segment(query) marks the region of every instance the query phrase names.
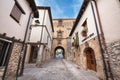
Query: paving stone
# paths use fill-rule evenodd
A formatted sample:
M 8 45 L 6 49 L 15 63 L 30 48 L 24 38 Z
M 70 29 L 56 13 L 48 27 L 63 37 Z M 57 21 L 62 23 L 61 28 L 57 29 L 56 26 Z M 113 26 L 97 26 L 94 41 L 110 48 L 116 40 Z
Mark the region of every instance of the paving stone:
M 76 67 L 76 66 L 78 66 L 73 63 L 65 60 L 57 60 L 53 59 L 49 61 L 42 65 L 42 68 L 33 67 L 29 68 L 31 67 L 25 67 L 24 74 L 23 76 L 18 78 L 18 80 L 99 80 L 95 75 L 95 73 L 91 71 L 91 72 L 89 71 L 81 70 Z

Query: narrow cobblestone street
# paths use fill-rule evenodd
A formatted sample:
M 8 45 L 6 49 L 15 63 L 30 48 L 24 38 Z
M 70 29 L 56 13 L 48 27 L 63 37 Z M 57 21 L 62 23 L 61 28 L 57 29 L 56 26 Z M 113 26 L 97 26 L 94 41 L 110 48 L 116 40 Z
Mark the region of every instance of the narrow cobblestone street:
M 23 76 L 18 78 L 18 80 L 99 80 L 95 75 L 95 73 L 91 71 L 87 71 L 81 70 L 78 68 L 77 69 L 77 65 L 76 65 L 71 62 L 65 60 L 59 59 L 53 59 L 48 62 L 46 62 L 40 67 L 42 68 L 37 68 L 33 65 L 30 65 L 25 67 Z

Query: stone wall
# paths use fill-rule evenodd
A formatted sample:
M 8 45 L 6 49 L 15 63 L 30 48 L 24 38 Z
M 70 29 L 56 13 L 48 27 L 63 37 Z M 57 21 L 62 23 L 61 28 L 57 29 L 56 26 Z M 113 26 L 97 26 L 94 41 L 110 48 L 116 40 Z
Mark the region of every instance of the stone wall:
M 115 80 L 120 80 L 120 40 L 112 42 L 108 44 L 107 43 L 108 55 L 109 53 L 109 58 L 111 69 L 114 79 Z
M 65 52 L 65 53 L 64 55 L 66 60 L 68 57 L 68 53 L 67 55 L 68 51 L 67 50 L 68 46 L 68 42 L 67 44 L 68 40 L 69 34 L 74 24 L 75 19 L 53 19 L 53 23 L 54 29 L 53 38 L 52 51 L 52 56 L 54 57 L 55 56 L 54 52 L 56 47 L 60 46 L 64 48 Z M 62 37 L 60 38 L 59 39 L 57 35 L 59 30 L 63 31 L 62 32 Z M 62 20 L 62 24 L 60 25 L 59 26 L 59 21 Z M 57 43 L 60 41 L 58 40 L 61 40 L 61 44 Z
M 13 50 L 12 51 L 8 65 L 7 72 L 6 70 L 5 80 L 15 80 L 14 77 L 15 79 L 17 67 L 19 58 L 21 51 L 22 47 L 22 43 L 14 43 Z
M 98 41 L 98 38 L 96 37 L 92 39 L 91 39 L 88 41 L 87 41 L 80 45 L 80 46 L 77 51 L 74 47 L 74 50 L 72 50 L 72 56 L 74 56 L 74 52 L 75 53 L 75 57 L 73 57 L 72 57 L 74 62 L 78 65 L 79 65 L 80 68 L 86 70 L 90 70 L 87 68 L 86 53 L 84 52 L 85 48 L 89 47 L 93 49 L 95 55 L 96 63 L 96 67 L 97 69 L 96 74 L 100 79 L 104 79 L 104 75 L 103 66 L 102 57 L 101 56 L 100 49 Z

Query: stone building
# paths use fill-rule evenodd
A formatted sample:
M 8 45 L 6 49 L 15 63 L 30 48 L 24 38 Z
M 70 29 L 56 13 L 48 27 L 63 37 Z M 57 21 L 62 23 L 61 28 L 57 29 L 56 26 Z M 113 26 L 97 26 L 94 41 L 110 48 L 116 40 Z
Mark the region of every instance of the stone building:
M 42 15 L 38 18 L 34 18 L 34 19 L 31 26 L 31 31 L 30 36 L 27 47 L 27 51 L 26 55 L 25 64 L 28 64 L 33 63 L 39 67 L 41 64 L 43 62 L 50 59 L 51 57 L 51 49 L 53 37 L 52 39 L 52 33 L 54 32 L 52 20 L 51 10 L 50 7 L 37 6 L 39 7 L 37 7 L 39 14 L 40 15 Z
M 60 58 L 64 57 L 63 58 L 67 59 L 70 53 L 70 49 L 71 43 L 70 45 L 71 42 L 69 36 L 69 34 L 71 30 L 74 23 L 75 19 L 53 19 L 53 23 L 54 29 L 53 38 L 52 51 L 52 55 L 54 58 L 58 56 L 58 58 L 61 54 L 62 57 Z
M 81 69 L 91 70 L 96 72 L 96 75 L 100 78 L 104 80 L 119 80 L 120 78 L 120 34 L 120 23 L 119 25 L 120 17 L 120 0 L 109 0 L 109 2 L 106 0 L 84 0 L 81 8 L 74 25 L 72 30 L 70 33 L 72 45 L 71 50 L 72 48 L 72 55 L 71 53 L 72 59 L 74 62 L 80 66 Z
M 25 44 L 27 40 L 29 29 L 28 30 L 30 23 L 31 25 L 32 17 L 38 17 L 38 15 L 36 11 L 36 6 L 34 0 L 30 1 L 32 0 L 1 0 L 0 3 L 0 35 L 0 80 L 15 80 L 16 75 L 17 77 L 18 70 L 22 67 L 18 67 L 18 66 L 23 66 L 19 64 L 23 62 L 22 61 L 21 57 L 23 57 L 25 49 Z

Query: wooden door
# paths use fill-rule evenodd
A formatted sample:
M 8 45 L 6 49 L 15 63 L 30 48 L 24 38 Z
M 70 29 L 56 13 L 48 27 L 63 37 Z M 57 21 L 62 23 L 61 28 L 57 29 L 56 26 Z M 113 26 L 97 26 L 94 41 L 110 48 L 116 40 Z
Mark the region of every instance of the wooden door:
M 88 50 L 86 51 L 87 63 L 87 68 L 92 70 L 96 71 L 96 63 L 95 56 L 93 50 Z
M 35 63 L 37 59 L 37 54 L 38 50 L 37 46 L 31 46 L 31 51 L 30 56 L 29 63 Z

